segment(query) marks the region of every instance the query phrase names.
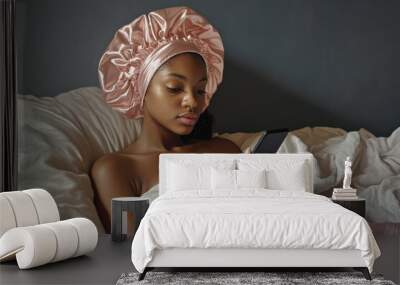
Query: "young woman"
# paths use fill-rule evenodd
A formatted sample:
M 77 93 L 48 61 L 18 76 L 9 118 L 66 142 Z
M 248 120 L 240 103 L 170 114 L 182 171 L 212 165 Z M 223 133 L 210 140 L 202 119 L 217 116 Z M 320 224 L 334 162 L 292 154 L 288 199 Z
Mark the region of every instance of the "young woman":
M 104 92 L 106 101 L 115 109 L 123 113 L 129 118 L 143 117 L 142 130 L 137 140 L 119 152 L 105 155 L 95 162 L 91 172 L 96 189 L 95 202 L 106 231 L 110 230 L 111 198 L 123 196 L 141 196 L 158 183 L 158 159 L 160 153 L 208 153 L 212 152 L 231 153 L 241 153 L 240 148 L 231 141 L 221 138 L 211 138 L 212 128 L 212 119 L 207 110 L 210 100 L 222 79 L 223 63 L 223 45 L 219 34 L 204 18 L 190 8 L 182 7 L 173 7 L 151 12 L 138 18 L 118 31 L 100 61 L 99 68 L 100 82 Z

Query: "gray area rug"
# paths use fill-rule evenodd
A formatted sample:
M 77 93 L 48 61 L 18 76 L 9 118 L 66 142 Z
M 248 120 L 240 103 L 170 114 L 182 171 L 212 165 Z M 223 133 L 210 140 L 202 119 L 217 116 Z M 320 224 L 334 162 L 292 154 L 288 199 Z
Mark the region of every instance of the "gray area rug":
M 383 279 L 382 275 L 372 274 L 373 281 L 369 281 L 365 279 L 361 272 L 157 272 L 151 271 L 146 274 L 145 280 L 138 281 L 139 273 L 128 273 L 122 274 L 116 284 L 121 285 L 146 284 L 155 284 L 159 285 L 168 284 L 176 285 L 191 284 L 211 284 L 215 285 L 220 284 L 226 285 L 239 284 L 281 284 L 285 285 L 300 284 L 326 284 L 330 285 L 363 284 L 375 284 L 396 285 L 391 281 Z

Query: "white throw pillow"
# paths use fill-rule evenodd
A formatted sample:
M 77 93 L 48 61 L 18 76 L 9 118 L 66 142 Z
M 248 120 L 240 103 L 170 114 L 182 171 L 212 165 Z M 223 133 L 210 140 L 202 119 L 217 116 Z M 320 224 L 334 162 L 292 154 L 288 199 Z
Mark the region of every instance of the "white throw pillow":
M 245 170 L 227 170 L 211 168 L 211 189 L 214 190 L 224 189 L 225 190 L 237 190 L 243 188 L 266 188 L 267 184 L 266 169 L 258 170 L 254 170 L 249 171 Z
M 268 172 L 268 184 L 269 188 L 274 189 L 280 190 L 301 191 L 306 191 L 308 182 L 305 173 L 305 166 L 306 168 L 305 162 L 300 162 L 296 163 L 289 164 L 287 168 L 281 170 L 275 169 Z
M 211 188 L 212 190 L 223 189 L 231 190 L 236 189 L 236 170 L 223 170 L 219 169 L 211 168 Z
M 197 189 L 200 190 L 207 190 L 211 189 L 211 181 L 210 172 L 211 168 L 220 169 L 235 169 L 235 160 L 223 160 L 195 162 L 190 160 L 177 160 L 168 162 L 167 167 L 167 191 L 181 191 Z
M 237 179 L 236 177 L 236 179 L 238 188 L 267 188 L 267 172 L 264 168 L 260 170 L 236 170 Z
M 307 189 L 311 189 L 310 184 L 313 182 L 308 179 L 310 170 L 307 163 L 305 161 L 293 160 L 248 160 L 240 159 L 238 162 L 238 168 L 241 170 L 257 170 L 266 169 L 267 173 L 267 188 L 274 190 L 303 191 L 307 191 Z

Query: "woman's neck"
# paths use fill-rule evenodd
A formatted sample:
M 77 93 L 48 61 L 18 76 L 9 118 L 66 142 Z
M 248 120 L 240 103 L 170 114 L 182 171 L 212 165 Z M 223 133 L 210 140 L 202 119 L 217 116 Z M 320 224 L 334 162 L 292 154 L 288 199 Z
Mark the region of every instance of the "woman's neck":
M 181 136 L 172 132 L 161 125 L 149 116 L 144 116 L 142 126 L 142 130 L 138 138 L 135 142 L 135 152 L 145 153 L 154 152 L 163 152 L 168 151 L 172 148 L 176 146 L 182 146 L 183 144 Z

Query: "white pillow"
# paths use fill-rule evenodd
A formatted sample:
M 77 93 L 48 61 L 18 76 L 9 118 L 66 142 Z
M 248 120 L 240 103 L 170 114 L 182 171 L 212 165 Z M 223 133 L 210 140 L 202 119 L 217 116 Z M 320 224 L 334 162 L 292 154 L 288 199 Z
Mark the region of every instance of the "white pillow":
M 236 185 L 237 185 L 236 180 L 236 170 L 223 170 L 219 169 L 211 168 L 211 188 L 212 190 L 223 189 L 232 190 L 237 188 Z
M 210 174 L 211 168 L 220 169 L 235 169 L 235 160 L 223 160 L 196 162 L 189 160 L 177 160 L 175 161 L 169 161 L 167 165 L 167 191 L 181 191 L 197 189 L 200 190 L 207 190 L 211 189 L 211 179 Z
M 257 170 L 266 169 L 267 173 L 267 186 L 266 188 L 274 190 L 303 191 L 307 191 L 307 189 L 311 189 L 310 186 L 311 181 L 308 180 L 309 174 L 309 169 L 308 165 L 304 160 L 300 161 L 296 160 L 277 160 L 273 161 L 253 160 L 249 160 L 240 159 L 238 162 L 238 168 L 241 170 Z
M 243 188 L 266 188 L 267 184 L 266 169 L 258 170 L 250 170 L 252 171 L 244 170 L 227 170 L 211 168 L 211 189 L 214 190 L 222 189 L 229 190 L 237 190 Z
M 267 172 L 264 168 L 260 170 L 236 170 L 237 180 L 237 187 L 240 188 L 267 188 Z
M 287 169 L 281 170 L 275 169 L 268 172 L 268 187 L 272 189 L 283 190 L 297 191 L 301 191 L 306 192 L 308 182 L 307 177 L 305 174 L 305 166 L 306 168 L 305 162 L 299 162 L 288 165 Z

